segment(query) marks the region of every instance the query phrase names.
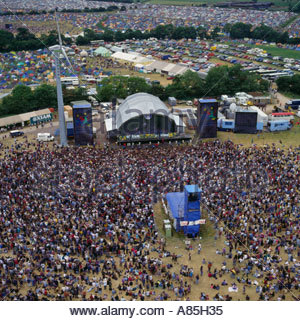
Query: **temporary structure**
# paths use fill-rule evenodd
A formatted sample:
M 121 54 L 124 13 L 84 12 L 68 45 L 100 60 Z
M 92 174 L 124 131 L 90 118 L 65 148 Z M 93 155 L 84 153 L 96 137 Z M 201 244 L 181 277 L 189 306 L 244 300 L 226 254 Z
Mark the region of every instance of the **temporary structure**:
M 109 57 L 111 56 L 111 51 L 104 47 L 98 47 L 94 52 L 95 57 L 96 56 Z

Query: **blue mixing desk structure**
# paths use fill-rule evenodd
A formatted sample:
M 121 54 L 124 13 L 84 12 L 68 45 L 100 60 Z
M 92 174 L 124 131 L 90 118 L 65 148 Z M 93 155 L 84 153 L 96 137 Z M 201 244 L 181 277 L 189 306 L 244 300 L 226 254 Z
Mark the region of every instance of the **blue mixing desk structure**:
M 167 205 L 170 217 L 173 219 L 173 226 L 177 232 L 184 232 L 184 235 L 194 237 L 198 235 L 200 230 L 200 224 L 203 224 L 203 220 L 201 220 L 201 211 L 200 207 L 201 197 L 201 191 L 198 185 L 186 185 L 183 192 L 174 192 L 166 194 Z

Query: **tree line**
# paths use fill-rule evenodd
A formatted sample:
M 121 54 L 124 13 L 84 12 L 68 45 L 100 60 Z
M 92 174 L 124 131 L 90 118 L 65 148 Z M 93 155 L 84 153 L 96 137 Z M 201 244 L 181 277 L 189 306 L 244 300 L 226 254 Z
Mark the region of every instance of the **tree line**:
M 9 116 L 33 111 L 46 108 L 52 108 L 57 109 L 57 98 L 56 87 L 48 84 L 43 84 L 35 88 L 34 91 L 31 87 L 21 84 L 23 85 L 18 85 L 12 90 L 11 94 L 3 98 L 0 104 L 0 117 Z M 80 87 L 72 90 L 67 90 L 63 86 L 63 96 L 64 104 L 67 105 L 72 101 L 84 100 L 88 97 L 85 89 Z
M 198 38 L 203 39 L 213 39 L 217 40 L 221 38 L 220 32 L 225 32 L 230 34 L 230 38 L 235 39 L 241 39 L 246 38 L 264 40 L 270 42 L 289 44 L 300 44 L 300 38 L 289 38 L 288 32 L 279 32 L 272 28 L 265 25 L 262 25 L 254 28 L 251 24 L 238 23 L 232 24 L 226 24 L 222 29 L 219 27 L 215 27 L 212 31 L 208 32 L 208 30 L 201 26 L 196 28 L 195 27 L 183 26 L 176 27 L 172 24 L 164 25 L 160 25 L 153 29 L 144 31 L 138 30 L 128 29 L 125 31 L 114 31 L 104 27 L 101 21 L 97 26 L 105 32 L 101 33 L 98 33 L 90 29 L 85 29 L 85 35 L 77 37 L 76 44 L 79 45 L 88 45 L 93 40 L 103 40 L 107 42 L 116 42 L 133 39 L 139 39 L 139 40 L 152 38 L 163 39 L 173 39 L 177 40 L 182 39 L 194 39 Z
M 90 29 L 84 29 L 84 36 L 77 37 L 76 42 L 77 45 L 88 45 L 94 40 L 103 40 L 106 42 L 117 42 L 129 39 L 148 39 L 153 37 L 159 39 L 194 39 L 198 38 L 203 39 L 219 39 L 221 28 L 215 27 L 212 32 L 208 33 L 206 29 L 201 26 L 197 28 L 193 27 L 183 26 L 176 27 L 171 24 L 158 26 L 152 30 L 143 32 L 139 30 L 128 29 L 124 32 L 120 31 L 114 31 L 103 27 L 102 21 L 97 26 L 105 31 L 100 33 Z M 0 52 L 18 51 L 25 50 L 35 50 L 40 49 L 54 45 L 58 43 L 57 31 L 52 31 L 47 35 L 43 34 L 38 38 L 26 28 L 18 28 L 16 35 L 6 30 L 0 30 Z M 257 27 L 252 30 L 252 26 L 244 23 L 237 23 L 233 25 L 226 24 L 223 29 L 225 32 L 229 32 L 232 39 L 240 39 L 244 38 L 261 39 L 271 42 L 275 42 L 295 44 L 300 43 L 300 38 L 289 38 L 287 32 L 280 33 L 264 25 Z M 65 38 L 62 34 L 62 40 L 65 45 L 70 45 L 73 41 L 69 38 Z
M 96 8 L 89 8 L 87 7 L 83 9 L 64 9 L 60 10 L 60 12 L 65 13 L 90 13 L 105 12 L 109 12 L 119 10 L 124 11 L 126 11 L 126 7 L 125 6 L 119 7 L 115 5 L 111 5 L 106 8 L 102 7 Z M 125 10 L 124 9 L 125 7 Z
M 289 38 L 288 32 L 280 32 L 276 30 L 271 27 L 264 25 L 265 24 L 255 27 L 250 24 L 247 24 L 240 22 L 233 24 L 226 24 L 223 29 L 225 32 L 229 33 L 231 39 L 240 39 L 247 38 L 252 39 L 263 40 L 268 42 L 272 42 L 286 44 L 300 44 L 300 38 Z
M 279 77 L 276 81 L 277 86 L 279 91 L 287 93 L 291 93 L 296 95 L 300 95 L 300 74 L 296 74 L 291 77 L 286 76 L 282 77 Z
M 24 28 L 17 28 L 18 33 L 15 35 L 8 31 L 4 30 L 0 30 L 0 52 L 18 51 L 27 50 L 35 50 L 40 49 L 54 45 L 58 43 L 58 36 L 56 31 L 52 31 L 47 35 L 43 34 L 39 37 L 36 37 L 34 34 L 30 33 L 28 29 Z M 65 45 L 70 45 L 73 41 L 69 38 L 65 38 L 62 34 L 62 40 Z
M 113 76 L 105 79 L 101 82 L 101 86 L 97 88 L 98 98 L 102 101 L 110 101 L 114 98 L 125 98 L 130 95 L 140 92 L 145 92 L 157 96 L 164 101 L 169 97 L 174 97 L 178 99 L 190 99 L 204 97 L 219 97 L 223 94 L 232 95 L 237 92 L 250 92 L 259 91 L 264 92 L 268 90 L 269 85 L 268 81 L 262 79 L 256 74 L 243 71 L 240 65 L 236 65 L 232 67 L 222 66 L 213 68 L 209 71 L 205 80 L 201 79 L 198 73 L 189 70 L 181 76 L 176 76 L 171 83 L 165 87 L 159 84 L 148 84 L 144 78 L 136 77 Z

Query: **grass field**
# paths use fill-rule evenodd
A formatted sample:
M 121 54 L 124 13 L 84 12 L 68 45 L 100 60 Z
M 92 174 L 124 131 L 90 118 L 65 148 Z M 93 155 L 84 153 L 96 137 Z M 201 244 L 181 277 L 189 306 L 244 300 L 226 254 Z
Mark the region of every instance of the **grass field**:
M 252 47 L 257 47 L 265 50 L 273 56 L 281 56 L 285 58 L 289 58 L 300 59 L 300 51 L 293 50 L 271 46 L 265 45 L 248 45 Z

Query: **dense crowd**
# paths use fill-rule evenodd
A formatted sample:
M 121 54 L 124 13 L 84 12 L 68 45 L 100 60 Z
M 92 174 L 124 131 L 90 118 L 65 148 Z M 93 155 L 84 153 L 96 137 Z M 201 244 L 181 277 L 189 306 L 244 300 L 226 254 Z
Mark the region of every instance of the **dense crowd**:
M 300 253 L 299 222 L 299 195 L 300 185 L 299 162 L 299 149 L 280 150 L 272 146 L 244 148 L 235 145 L 229 141 L 222 143 L 218 141 L 182 146 L 165 145 L 127 148 L 82 148 L 71 147 L 63 149 L 33 144 L 21 138 L 12 147 L 1 147 L 0 172 L 0 296 L 2 300 L 184 300 L 231 300 L 233 293 L 243 289 L 244 300 L 270 300 L 299 299 Z M 185 184 L 199 184 L 202 190 L 203 210 L 207 211 L 208 220 L 215 230 L 215 244 L 224 244 L 222 249 L 214 248 L 221 265 L 214 256 L 205 259 L 203 255 L 204 247 L 196 241 L 186 242 L 187 246 L 176 253 L 160 233 L 155 223 L 154 205 L 169 192 L 182 190 Z M 203 290 L 203 280 L 210 285 L 213 295 Z M 193 246 L 199 251 L 194 253 Z

